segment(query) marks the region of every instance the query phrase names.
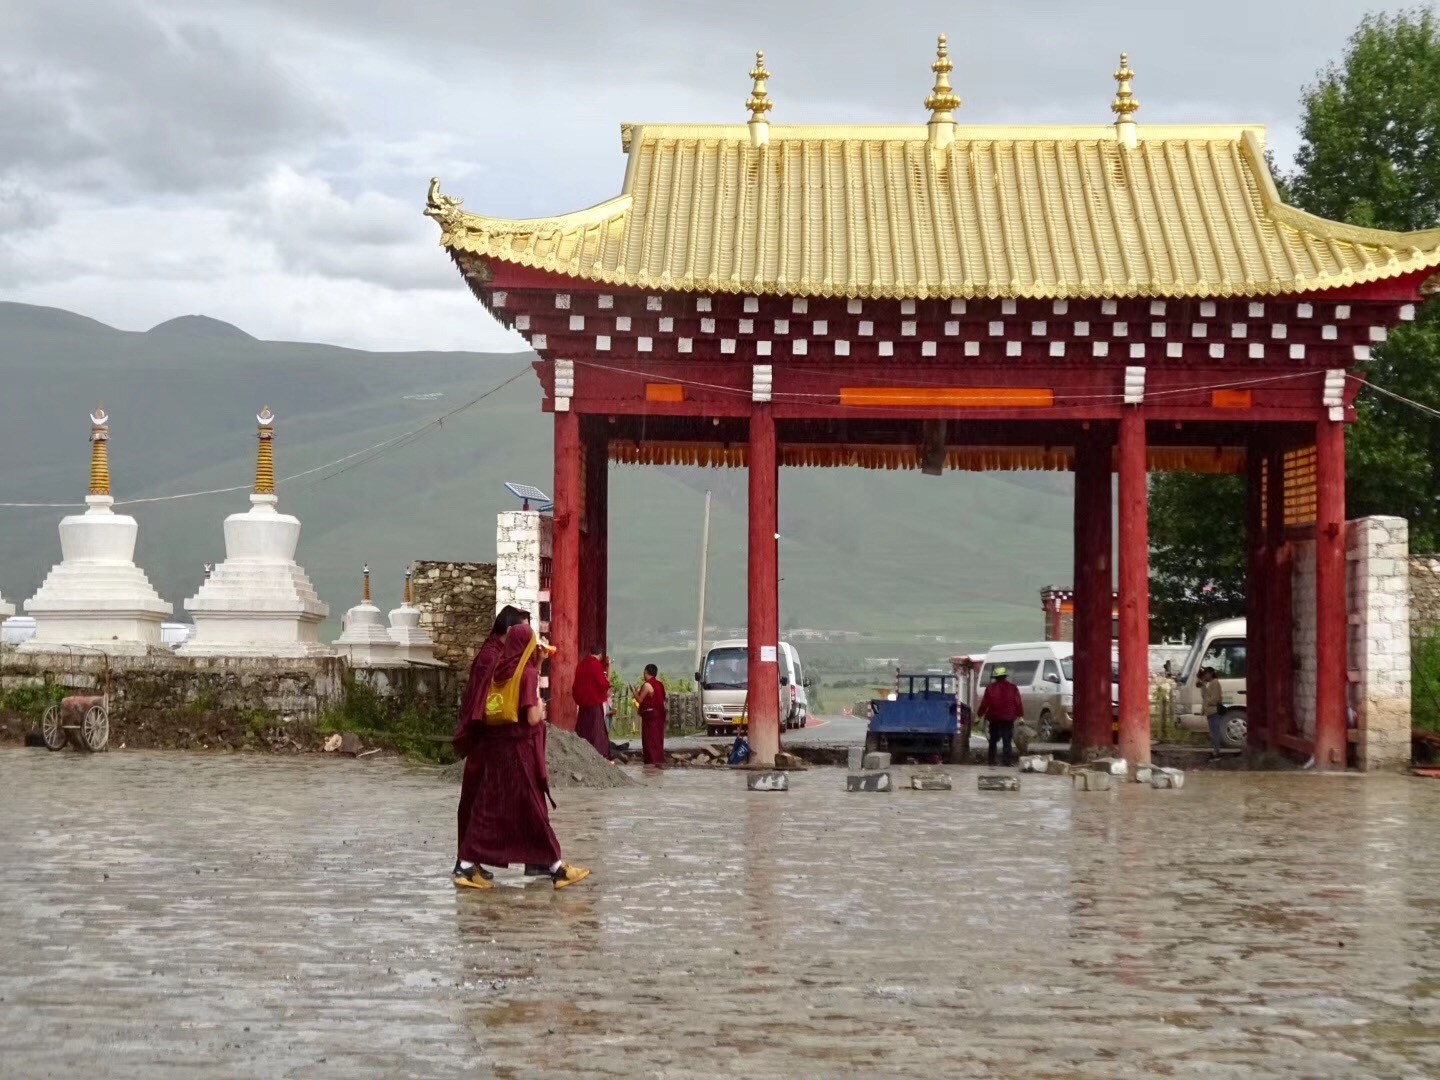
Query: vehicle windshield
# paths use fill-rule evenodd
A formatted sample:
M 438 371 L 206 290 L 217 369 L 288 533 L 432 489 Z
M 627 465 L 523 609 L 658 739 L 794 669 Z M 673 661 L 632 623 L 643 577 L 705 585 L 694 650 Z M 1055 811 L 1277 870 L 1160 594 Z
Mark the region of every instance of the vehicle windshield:
M 723 690 L 742 690 L 748 687 L 748 650 L 743 648 L 721 648 L 712 650 L 707 654 L 702 676 L 702 689 Z
M 1182 667 L 1179 679 L 1180 684 L 1185 685 L 1189 683 L 1200 658 L 1205 637 L 1203 631 L 1197 637 Z
M 1073 682 L 1074 678 L 1074 674 L 1073 655 L 1060 658 L 1060 666 L 1064 680 L 1068 682 Z

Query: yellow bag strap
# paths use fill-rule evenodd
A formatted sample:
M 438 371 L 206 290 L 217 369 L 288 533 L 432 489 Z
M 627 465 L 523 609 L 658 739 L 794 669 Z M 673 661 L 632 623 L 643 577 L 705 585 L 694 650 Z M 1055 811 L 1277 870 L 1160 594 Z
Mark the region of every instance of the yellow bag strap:
M 534 652 L 537 644 L 537 638 L 532 636 L 521 656 L 514 675 L 507 682 L 506 687 L 517 685 L 522 677 L 530 659 Z

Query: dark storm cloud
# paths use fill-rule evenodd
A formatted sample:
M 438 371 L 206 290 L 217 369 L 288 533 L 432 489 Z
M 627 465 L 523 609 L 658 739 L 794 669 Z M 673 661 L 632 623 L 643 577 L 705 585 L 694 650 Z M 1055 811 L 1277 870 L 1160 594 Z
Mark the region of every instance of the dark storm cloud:
M 77 190 L 137 189 L 168 192 L 224 187 L 246 180 L 283 149 L 338 130 L 333 114 L 309 95 L 297 77 L 266 51 L 261 27 L 250 33 L 223 33 L 217 27 L 188 19 L 182 7 L 170 18 L 137 3 L 52 0 L 43 3 L 12 0 L 0 7 L 0 36 L 6 47 L 0 62 L 0 169 L 36 177 L 60 177 Z

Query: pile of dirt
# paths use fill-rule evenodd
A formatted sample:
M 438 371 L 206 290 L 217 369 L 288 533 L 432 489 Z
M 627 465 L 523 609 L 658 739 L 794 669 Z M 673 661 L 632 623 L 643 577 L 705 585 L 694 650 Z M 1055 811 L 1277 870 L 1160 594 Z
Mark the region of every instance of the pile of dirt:
M 590 743 L 570 732 L 549 725 L 546 732 L 547 764 L 551 787 L 554 791 L 568 788 L 614 788 L 630 786 L 636 783 L 624 771 L 601 757 Z M 446 767 L 441 773 L 446 779 L 458 783 L 463 773 L 464 761 Z

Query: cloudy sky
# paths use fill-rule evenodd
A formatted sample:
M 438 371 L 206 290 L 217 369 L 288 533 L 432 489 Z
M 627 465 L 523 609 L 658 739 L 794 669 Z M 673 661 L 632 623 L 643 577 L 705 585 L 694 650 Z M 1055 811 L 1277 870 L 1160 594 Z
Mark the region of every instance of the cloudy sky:
M 5 0 L 0 5 L 0 298 L 65 307 L 132 330 L 190 312 L 222 317 L 263 338 L 317 340 L 368 348 L 521 348 L 470 297 L 436 244 L 437 229 L 419 213 L 431 174 L 478 212 L 523 217 L 581 208 L 616 194 L 624 172 L 617 127 L 622 120 L 741 122 L 754 48 L 766 49 L 775 122 L 923 122 L 935 32 L 950 34 L 963 122 L 1106 122 L 1118 51 L 1131 53 L 1142 122 L 1261 122 L 1282 163 L 1295 152 L 1299 89 L 1334 58 L 1365 11 L 1405 5 L 1359 0 L 1151 0 L 1144 4 L 1084 0 L 828 0 L 770 0 L 769 5 L 649 0 Z

